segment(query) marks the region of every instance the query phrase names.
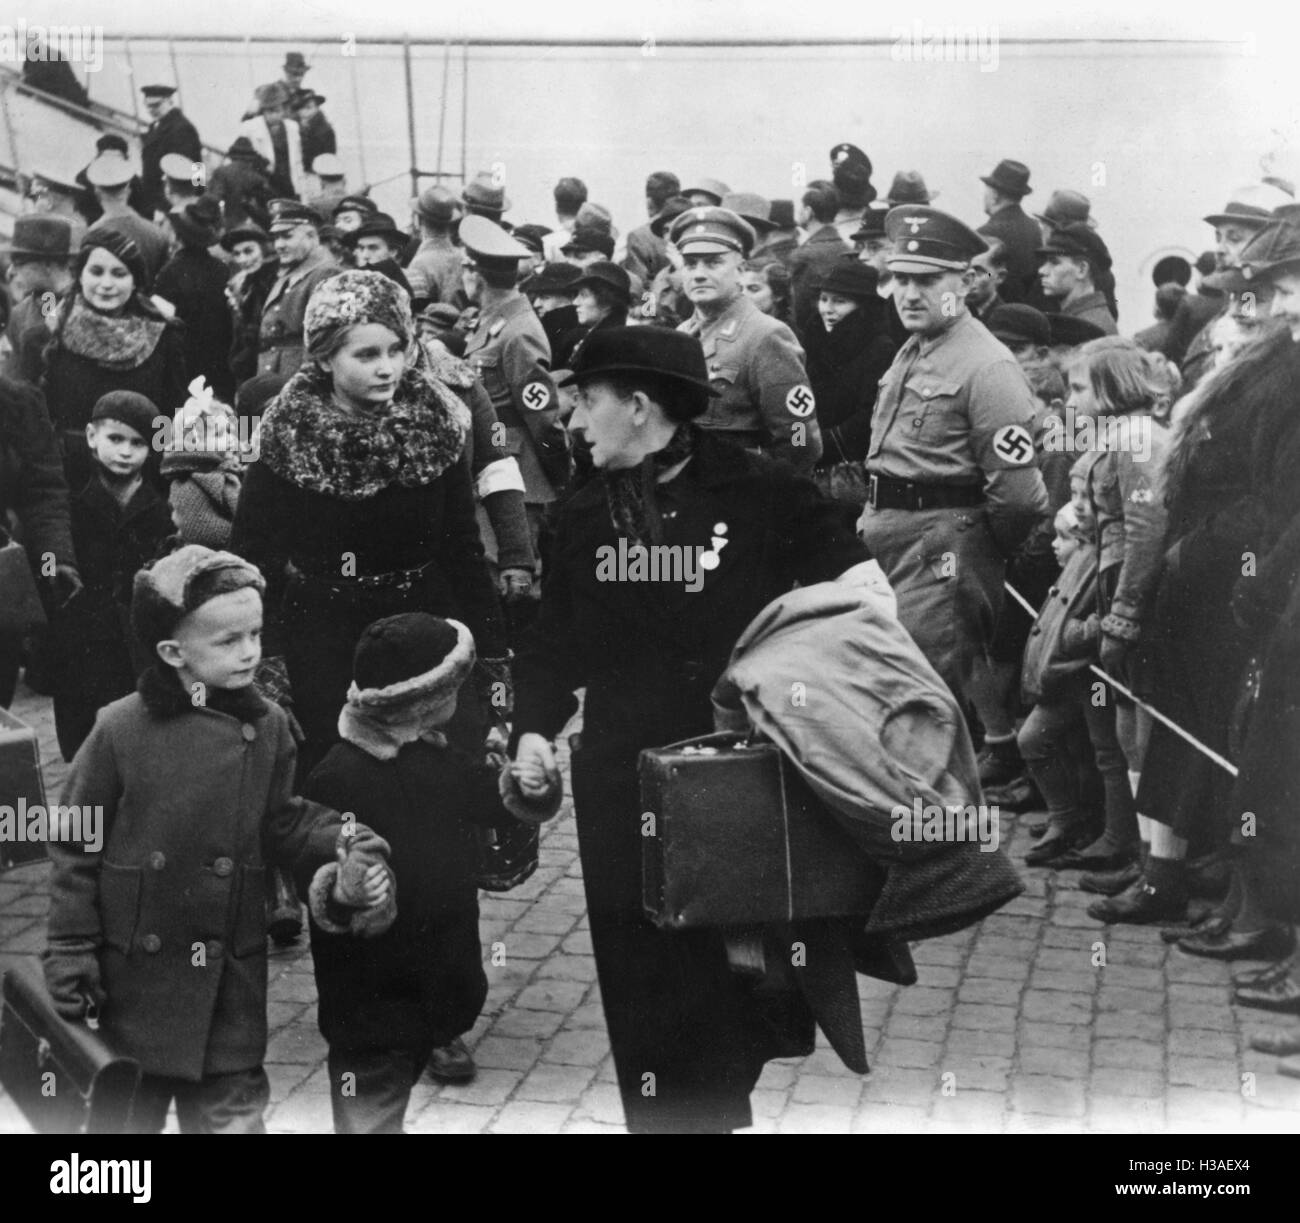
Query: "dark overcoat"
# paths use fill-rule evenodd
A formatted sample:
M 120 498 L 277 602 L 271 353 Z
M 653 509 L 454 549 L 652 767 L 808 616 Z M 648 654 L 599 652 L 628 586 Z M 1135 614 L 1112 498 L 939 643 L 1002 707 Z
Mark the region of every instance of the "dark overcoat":
M 867 558 L 848 515 L 822 497 L 811 483 L 708 433 L 699 432 L 694 458 L 676 479 L 657 488 L 666 544 L 696 548 L 726 537 L 698 592 L 679 584 L 600 580 L 598 549 L 619 546 L 600 477 L 582 486 L 561 511 L 538 620 L 521 643 L 516 662 L 515 736 L 530 731 L 554 738 L 577 707 L 575 690 L 586 688 L 582 743 L 572 758 L 572 784 L 586 896 L 603 1002 L 628 1126 L 635 1131 L 727 1130 L 752 1123 L 748 1097 L 767 1060 L 812 1051 L 813 1015 L 798 994 L 761 995 L 729 970 L 723 940 L 716 931 L 660 931 L 645 918 L 641 901 L 641 813 L 637 765 L 639 751 L 713 731 L 710 693 L 742 631 L 763 607 L 795 584 L 828 580 Z
M 141 691 L 108 705 L 74 761 L 64 789 L 63 804 L 103 810 L 103 846 L 51 842 L 50 947 L 64 943 L 96 947 L 107 1000 L 101 1014 L 102 1029 L 124 1054 L 138 1059 L 145 1073 L 190 1081 L 257 1068 L 265 1058 L 267 1035 L 267 869 L 273 863 L 300 870 L 332 860 L 341 822 L 337 813 L 291 796 L 296 752 L 285 711 L 250 693 L 239 713 L 220 712 L 215 697 L 197 708 L 172 675 L 148 670 Z

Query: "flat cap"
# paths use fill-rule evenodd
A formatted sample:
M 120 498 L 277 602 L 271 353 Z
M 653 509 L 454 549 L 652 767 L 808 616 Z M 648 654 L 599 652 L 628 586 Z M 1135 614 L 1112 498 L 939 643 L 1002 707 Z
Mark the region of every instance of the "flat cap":
M 439 302 L 426 305 L 416 316 L 417 321 L 423 321 L 440 327 L 449 328 L 454 328 L 459 321 L 461 312 L 454 304 Z
M 1247 281 L 1256 281 L 1276 272 L 1290 272 L 1300 268 L 1300 230 L 1283 222 L 1274 222 L 1257 233 L 1241 252 L 1241 272 Z
M 946 270 L 964 270 L 975 256 L 988 250 L 984 239 L 954 216 L 925 205 L 901 205 L 890 210 L 885 219 L 886 236 L 893 244 L 885 262 L 891 271 L 918 274 L 926 274 Z
M 150 84 L 142 87 L 141 92 L 146 98 L 155 97 L 161 98 L 166 97 L 170 97 L 176 93 L 176 86 L 161 84 Z
M 86 180 L 93 185 L 111 189 L 129 184 L 135 173 L 126 158 L 119 154 L 110 152 L 101 154 L 91 161 L 86 170 Z
M 171 153 L 162 157 L 159 164 L 163 174 L 168 178 L 179 182 L 192 183 L 195 167 L 198 163 L 178 153 Z
M 1109 270 L 1113 262 L 1109 251 L 1101 237 L 1084 222 L 1073 222 L 1065 225 L 1054 227 L 1045 245 L 1036 251 L 1037 258 L 1047 258 L 1060 255 L 1087 259 L 1094 269 L 1102 271 Z
M 470 213 L 461 220 L 458 229 L 460 243 L 478 258 L 487 260 L 516 261 L 529 255 L 528 248 L 516 241 L 499 225 L 485 217 Z
M 720 394 L 711 387 L 707 365 L 702 346 L 697 338 L 686 333 L 656 326 L 635 326 L 607 329 L 599 328 L 589 334 L 580 348 L 569 376 L 560 382 L 560 386 L 577 385 L 609 373 L 645 373 L 673 379 L 711 395 Z
M 105 393 L 95 402 L 90 415 L 91 421 L 112 419 L 125 424 L 147 439 L 152 438 L 155 432 L 155 421 L 161 417 L 160 423 L 169 420 L 147 396 L 131 390 L 117 390 Z
M 280 198 L 270 201 L 271 216 L 269 229 L 271 234 L 293 229 L 302 224 L 308 224 L 319 230 L 324 220 L 315 209 L 294 199 Z
M 719 253 L 733 250 L 747 256 L 758 240 L 755 231 L 745 220 L 734 212 L 720 207 L 701 206 L 693 208 L 679 216 L 672 226 L 670 239 L 681 253 Z
M 1005 342 L 1028 342 L 1045 348 L 1051 344 L 1051 331 L 1048 316 L 1032 306 L 1020 303 L 1001 305 L 993 310 L 984 321 L 988 329 L 996 338 Z

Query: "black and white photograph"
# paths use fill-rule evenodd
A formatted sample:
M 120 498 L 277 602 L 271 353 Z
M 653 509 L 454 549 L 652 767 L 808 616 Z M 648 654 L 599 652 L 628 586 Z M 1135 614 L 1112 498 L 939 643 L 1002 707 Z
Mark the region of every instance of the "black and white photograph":
M 1097 1136 L 1088 1183 L 1097 1203 L 1128 1195 L 1243 1196 L 1286 1166 L 1266 1137 L 1300 1131 L 1300 108 L 1300 22 L 1283 7 L 953 0 L 903 6 L 725 1 L 468 6 L 320 0 L 185 6 L 154 0 L 13 0 L 0 23 L 0 1119 L 7 1163 L 40 1141 L 31 1192 L 194 1203 L 150 1176 L 211 1157 L 154 1137 L 177 1134 Z

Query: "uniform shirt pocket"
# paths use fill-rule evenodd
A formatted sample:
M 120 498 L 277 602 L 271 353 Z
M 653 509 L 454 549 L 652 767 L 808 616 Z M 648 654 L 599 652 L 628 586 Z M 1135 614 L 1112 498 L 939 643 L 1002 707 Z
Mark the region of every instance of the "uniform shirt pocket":
M 130 953 L 139 917 L 142 868 L 121 866 L 103 861 L 100 871 L 99 901 L 103 934 L 106 945 L 124 954 Z
M 915 440 L 928 444 L 940 443 L 952 434 L 966 432 L 960 426 L 960 409 L 961 383 L 936 379 L 932 375 L 918 374 L 908 378 L 902 412 L 902 424 Z

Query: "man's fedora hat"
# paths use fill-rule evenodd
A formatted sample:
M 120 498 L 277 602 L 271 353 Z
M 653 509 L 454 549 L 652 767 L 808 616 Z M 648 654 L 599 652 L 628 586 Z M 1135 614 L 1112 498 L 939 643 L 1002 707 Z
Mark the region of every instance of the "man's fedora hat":
M 1013 160 L 1005 159 L 1001 160 L 990 175 L 981 177 L 982 182 L 1005 194 L 1019 198 L 1032 192 L 1029 182 L 1030 170 L 1024 164 Z
M 56 261 L 69 259 L 71 252 L 71 227 L 66 219 L 50 215 L 28 214 L 15 218 L 12 241 L 0 247 L 0 251 L 12 256 Z

